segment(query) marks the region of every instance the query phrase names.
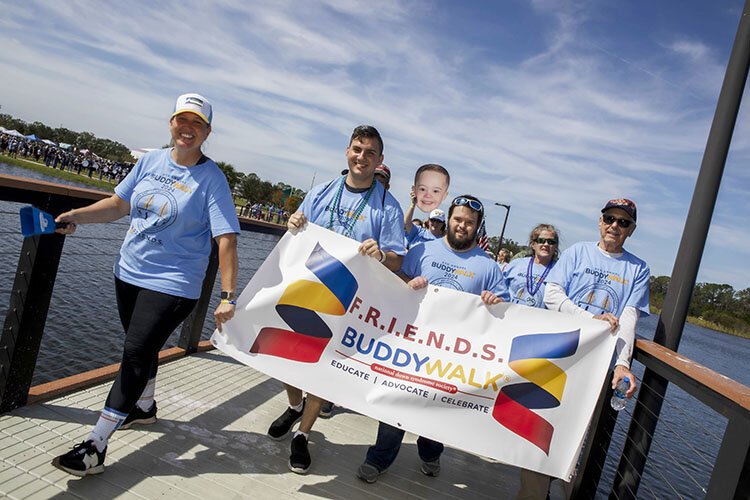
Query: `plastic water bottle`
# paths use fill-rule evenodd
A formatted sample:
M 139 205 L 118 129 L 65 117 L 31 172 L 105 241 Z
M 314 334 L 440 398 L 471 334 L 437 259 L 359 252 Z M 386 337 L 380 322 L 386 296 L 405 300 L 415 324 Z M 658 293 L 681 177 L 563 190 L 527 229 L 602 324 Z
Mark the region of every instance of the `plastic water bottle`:
M 619 381 L 612 395 L 610 403 L 612 408 L 618 411 L 624 409 L 626 405 L 626 393 L 630 386 L 630 382 L 628 377 L 625 377 Z

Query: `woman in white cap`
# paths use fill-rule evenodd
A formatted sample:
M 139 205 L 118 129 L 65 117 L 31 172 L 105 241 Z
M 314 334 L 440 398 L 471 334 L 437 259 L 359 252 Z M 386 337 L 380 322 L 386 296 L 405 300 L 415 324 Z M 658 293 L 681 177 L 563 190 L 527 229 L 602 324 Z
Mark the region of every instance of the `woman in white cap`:
M 437 239 L 444 237 L 446 232 L 446 219 L 444 211 L 440 209 L 433 209 L 430 213 L 425 227 L 418 227 L 412 224 L 411 229 L 406 235 L 407 247 L 410 248 L 420 243 Z
M 52 461 L 54 466 L 78 476 L 102 473 L 108 440 L 117 429 L 156 422 L 154 391 L 159 351 L 172 332 L 191 312 L 199 297 L 214 239 L 218 245 L 222 299 L 214 314 L 218 329 L 234 315 L 237 268 L 237 235 L 240 229 L 229 187 L 224 175 L 215 162 L 202 153 L 201 147 L 211 132 L 212 108 L 208 100 L 198 94 L 183 94 L 177 100 L 168 125 L 173 147 L 150 152 L 142 157 L 128 175 L 115 189 L 114 195 L 88 206 L 63 213 L 55 221 L 69 223 L 57 232 L 71 235 L 79 224 L 109 222 L 130 215 L 130 225 L 114 267 L 116 297 L 120 319 L 126 334 L 121 365 L 96 425 L 84 441 Z

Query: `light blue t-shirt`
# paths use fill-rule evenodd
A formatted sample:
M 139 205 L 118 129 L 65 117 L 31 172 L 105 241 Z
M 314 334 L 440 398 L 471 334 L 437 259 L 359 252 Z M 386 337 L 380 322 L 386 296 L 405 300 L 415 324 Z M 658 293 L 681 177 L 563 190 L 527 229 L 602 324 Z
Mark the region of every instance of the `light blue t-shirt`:
M 540 284 L 540 280 L 548 267 L 535 263 L 532 264 L 531 280 L 532 287 L 536 291 L 532 295 L 528 289 L 528 269 L 529 263 L 533 261 L 533 257 L 514 259 L 504 267 L 503 274 L 505 282 L 509 289 L 510 297 L 511 302 L 539 308 L 546 308 L 543 300 L 544 296 L 545 285 L 548 281 L 547 276 Z M 551 273 L 556 261 L 552 260 L 549 265 Z
M 624 250 L 622 256 L 616 258 L 605 255 L 599 249 L 596 242 L 582 242 L 574 245 L 563 252 L 555 267 L 548 276 L 547 283 L 559 284 L 574 304 L 596 315 L 608 312 L 619 317 L 627 305 L 638 309 L 645 317 L 649 314 L 649 285 L 650 271 L 648 266 L 643 260 Z
M 117 196 L 130 203 L 130 225 L 114 267 L 114 274 L 125 282 L 156 291 L 192 299 L 199 297 L 211 249 L 211 238 L 229 233 L 239 233 L 240 229 L 227 179 L 214 161 L 209 159 L 192 167 L 178 166 L 171 158 L 171 149 L 167 148 L 145 154 L 115 190 Z
M 430 229 L 423 227 L 419 227 L 413 224 L 412 227 L 408 233 L 406 233 L 406 244 L 408 249 L 420 243 L 425 243 L 423 242 L 440 239 L 434 235 Z
M 378 182 L 374 180 L 374 188 L 368 197 L 368 190 L 361 192 L 353 192 L 345 185 L 344 176 L 328 183 L 316 186 L 308 192 L 298 210 L 304 214 L 309 221 L 360 242 L 370 238 L 375 240 L 383 251 L 392 251 L 398 255 L 405 254 L 403 231 L 403 213 L 396 199 Z
M 454 289 L 473 294 L 480 295 L 482 291 L 487 290 L 508 302 L 510 298 L 499 268 L 486 254 L 482 249 L 477 246 L 467 252 L 456 252 L 449 247 L 445 237 L 417 245 L 408 251 L 404 259 L 401 270 L 409 278 L 424 276 L 431 285 Z

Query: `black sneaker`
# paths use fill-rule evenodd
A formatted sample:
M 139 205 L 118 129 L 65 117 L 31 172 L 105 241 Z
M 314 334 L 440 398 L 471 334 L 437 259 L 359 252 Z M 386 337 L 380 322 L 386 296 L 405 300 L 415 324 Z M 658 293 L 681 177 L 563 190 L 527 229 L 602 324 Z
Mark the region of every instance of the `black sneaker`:
M 156 416 L 157 408 L 155 400 L 150 409 L 147 411 L 142 410 L 136 405 L 126 418 L 123 423 L 117 430 L 125 430 L 130 428 L 134 424 L 139 424 L 146 425 L 155 423 L 157 420 Z
M 74 446 L 72 450 L 53 459 L 52 465 L 71 474 L 81 477 L 91 474 L 98 474 L 104 472 L 104 461 L 106 453 L 106 448 L 100 453 L 94 444 L 93 440 L 88 440 Z
M 303 407 L 301 411 L 296 411 L 289 406 L 284 413 L 271 424 L 268 431 L 268 436 L 275 440 L 280 440 L 287 436 L 295 423 L 301 419 L 304 411 L 305 400 L 303 400 Z
M 306 474 L 310 468 L 311 462 L 311 457 L 308 448 L 308 442 L 306 437 L 302 434 L 298 434 L 291 440 L 291 453 L 288 465 L 290 470 L 298 474 Z

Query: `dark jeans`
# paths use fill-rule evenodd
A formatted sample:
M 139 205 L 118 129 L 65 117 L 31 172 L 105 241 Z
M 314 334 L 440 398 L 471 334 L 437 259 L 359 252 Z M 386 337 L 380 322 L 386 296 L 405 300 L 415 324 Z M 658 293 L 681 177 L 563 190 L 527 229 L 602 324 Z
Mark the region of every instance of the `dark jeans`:
M 156 376 L 158 365 L 158 353 L 170 335 L 192 310 L 197 300 L 175 296 L 138 287 L 115 278 L 115 285 L 118 309 L 121 321 L 126 334 L 122 359 L 120 369 L 109 393 L 105 406 L 114 410 L 127 414 L 132 410 L 147 384 L 149 379 Z
M 379 421 L 378 432 L 375 445 L 369 447 L 366 458 L 366 462 L 374 466 L 381 472 L 389 468 L 398 455 L 405 431 Z M 424 462 L 431 462 L 437 460 L 440 456 L 444 448 L 443 444 L 421 436 L 417 440 L 418 455 Z

